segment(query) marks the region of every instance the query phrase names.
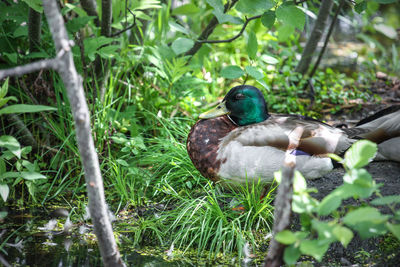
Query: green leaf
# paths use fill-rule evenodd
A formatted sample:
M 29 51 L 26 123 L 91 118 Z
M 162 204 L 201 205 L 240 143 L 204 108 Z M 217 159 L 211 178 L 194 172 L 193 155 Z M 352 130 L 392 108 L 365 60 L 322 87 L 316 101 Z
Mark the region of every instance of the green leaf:
M 227 22 L 230 22 L 234 24 L 242 24 L 243 22 L 243 20 L 238 17 L 233 16 L 228 14 L 222 13 L 216 10 L 215 9 L 212 13 L 216 16 L 217 19 L 220 24 Z
M 335 154 L 331 153 L 329 153 L 328 156 L 332 159 L 340 163 L 344 162 L 343 161 L 343 158 L 342 158 L 339 156 Z
M 220 73 L 222 77 L 224 77 L 230 79 L 235 79 L 240 77 L 244 75 L 245 73 L 239 66 L 235 66 L 231 65 L 223 68 Z
M 397 38 L 397 34 L 396 29 L 388 25 L 381 23 L 379 24 L 375 24 L 373 25 L 374 29 L 381 33 L 387 37 L 391 39 L 396 40 Z
M 300 251 L 299 247 L 295 247 L 294 244 L 290 245 L 291 246 L 286 247 L 284 253 L 283 258 L 286 264 L 291 265 L 295 264 L 301 255 L 301 251 Z
M 305 240 L 300 243 L 300 250 L 303 254 L 312 256 L 313 257 L 318 261 L 320 262 L 329 247 L 330 243 L 325 243 L 321 242 L 318 240 Z
M 280 62 L 279 61 L 277 58 L 276 58 L 269 55 L 261 55 L 260 59 L 266 63 L 269 64 L 274 65 Z
M 375 156 L 377 152 L 377 145 L 374 143 L 370 141 L 366 140 L 361 140 L 356 142 L 355 142 L 345 154 L 345 159 L 344 164 L 350 169 L 356 168 L 360 168 L 368 164 Z
M 399 0 L 372 0 L 375 2 L 382 4 L 388 4 L 397 2 Z
M 168 23 L 170 27 L 171 28 L 176 31 L 180 32 L 186 35 L 189 35 L 189 31 L 185 28 L 177 23 L 173 21 L 169 21 Z
M 207 3 L 212 7 L 214 7 L 212 8 L 220 13 L 223 13 L 224 11 L 224 6 L 221 0 L 206 0 Z
M 324 222 L 313 219 L 312 222 L 312 227 L 318 232 L 318 236 L 320 240 L 330 239 L 333 243 L 333 235 L 332 230 L 333 232 L 334 225 L 330 225 L 329 223 Z
M 5 106 L 3 105 L 7 104 L 7 102 L 11 100 L 16 101 L 18 101 L 17 98 L 13 97 L 15 96 L 9 96 L 11 97 L 6 97 L 1 99 L 0 97 L 0 107 Z
M 398 224 L 394 225 L 396 224 L 387 223 L 386 225 L 387 227 L 394 236 L 396 236 L 397 239 L 400 240 L 400 225 Z
M 90 21 L 95 19 L 97 17 L 93 16 L 82 16 L 84 17 L 79 17 L 73 18 L 73 19 L 68 21 L 66 25 L 67 29 L 70 33 L 74 33 L 85 26 Z
M 188 3 L 180 6 L 174 9 L 172 12 L 173 15 L 192 15 L 199 12 L 201 10 L 196 5 L 192 3 Z
M 365 239 L 385 234 L 387 231 L 387 227 L 385 226 L 385 222 L 381 222 L 379 223 L 372 221 L 363 221 L 365 222 L 360 222 L 356 224 L 351 226 L 352 229 L 356 230 L 362 239 Z
M 47 179 L 46 176 L 43 175 L 39 173 L 35 172 L 20 172 L 21 177 L 25 179 L 26 180 L 32 180 L 43 179 Z
M 0 147 L 5 147 L 14 155 L 19 158 L 21 157 L 21 148 L 19 143 L 16 138 L 15 138 L 12 136 L 2 135 L 4 136 L 0 136 Z
M 354 235 L 352 231 L 346 227 L 338 225 L 333 229 L 332 233 L 336 238 L 336 239 L 340 241 L 342 245 L 346 248 L 352 239 Z
M 369 202 L 374 205 L 386 205 L 394 203 L 400 203 L 400 195 L 392 195 L 390 196 L 385 196 L 380 198 L 374 199 L 373 201 Z
M 23 0 L 23 2 L 25 2 L 28 6 L 36 11 L 36 12 L 40 13 L 44 12 L 43 11 L 42 1 L 40 0 Z
M 270 29 L 274 25 L 276 17 L 275 12 L 276 11 L 269 10 L 262 15 L 261 20 L 262 24 L 267 28 Z
M 297 238 L 294 233 L 288 230 L 283 230 L 275 235 L 275 239 L 280 243 L 282 244 L 289 245 L 295 243 L 297 240 Z
M 58 109 L 53 107 L 41 105 L 34 105 L 20 104 L 16 104 L 14 105 L 10 105 L 1 109 L 0 111 L 0 115 L 5 114 L 24 113 L 29 113 L 47 111 L 55 111 Z
M 371 207 L 360 207 L 362 208 L 357 208 L 357 209 L 346 214 L 347 215 L 343 218 L 343 222 L 347 225 L 354 225 L 359 223 L 368 221 L 376 223 L 380 223 L 387 220 L 387 216 L 380 213 L 378 209 Z
M 246 66 L 245 69 L 246 72 L 255 79 L 258 80 L 263 78 L 264 77 L 263 73 L 258 70 L 257 68 L 250 66 Z
M 9 78 L 7 78 L 4 82 L 0 89 L 0 99 L 4 98 L 7 94 L 8 90 Z
M 305 23 L 305 15 L 303 11 L 298 8 L 294 5 L 281 5 L 277 8 L 276 13 L 276 17 L 285 25 L 292 25 L 290 26 L 300 29 L 298 30 L 303 30 Z
M 7 211 L 0 211 L 0 219 L 4 219 L 6 217 L 8 213 Z
M 275 4 L 274 0 L 240 0 L 238 4 L 237 3 L 235 8 L 239 11 L 243 13 L 250 14 L 254 15 L 259 14 L 270 9 L 275 6 Z
M 304 192 L 305 193 L 295 194 L 293 195 L 292 206 L 292 210 L 297 213 L 312 212 L 318 204 L 318 201 L 310 196 L 309 197 L 308 193 Z
M 247 46 L 247 52 L 250 59 L 255 59 L 256 57 L 258 45 L 257 38 L 254 32 L 250 32 L 249 34 Z
M 360 14 L 364 11 L 365 11 L 367 7 L 367 2 L 365 1 L 361 1 L 363 2 L 356 3 L 356 5 L 354 7 L 355 11 Z
M 1 183 L 0 186 L 0 194 L 4 202 L 6 202 L 7 199 L 9 194 L 9 188 L 7 184 L 3 183 Z
M 113 42 L 115 40 L 113 38 L 109 38 L 102 36 L 94 38 L 87 38 L 84 40 L 85 54 L 85 55 L 89 57 L 90 60 L 94 60 L 96 55 L 97 49 Z
M 343 180 L 345 182 L 349 184 L 357 184 L 366 187 L 371 187 L 372 180 L 372 176 L 364 169 L 353 169 L 344 175 Z
M 171 46 L 175 54 L 178 55 L 184 53 L 188 51 L 193 47 L 194 43 L 194 41 L 190 39 L 184 38 L 177 38 L 172 44 L 172 46 Z
M 302 174 L 298 171 L 295 171 L 293 181 L 293 188 L 294 192 L 298 193 L 303 192 L 307 189 L 307 184 L 305 179 Z
M 278 29 L 278 39 L 280 42 L 284 42 L 288 40 L 290 36 L 294 33 L 295 28 L 291 25 L 287 24 L 282 24 Z
M 318 207 L 318 214 L 322 216 L 325 216 L 329 214 L 335 210 L 341 205 L 342 201 L 342 195 L 340 190 L 334 191 L 329 194 L 330 195 L 325 196 Z

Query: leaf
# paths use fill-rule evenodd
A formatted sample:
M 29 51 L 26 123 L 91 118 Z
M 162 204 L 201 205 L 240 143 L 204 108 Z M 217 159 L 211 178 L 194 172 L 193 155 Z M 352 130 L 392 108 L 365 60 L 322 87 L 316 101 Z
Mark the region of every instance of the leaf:
M 284 42 L 288 40 L 290 36 L 294 33 L 295 28 L 292 25 L 286 24 L 282 25 L 278 28 L 278 39 L 280 42 Z
M 4 98 L 7 94 L 8 90 L 9 78 L 7 78 L 4 82 L 0 89 L 0 99 Z
M 354 5 L 354 9 L 357 13 L 361 14 L 364 10 L 365 11 L 367 7 L 367 2 L 365 1 L 361 1 L 363 2 L 356 3 L 355 7 Z
M 400 225 L 398 224 L 394 225 L 396 224 L 387 223 L 386 225 L 388 229 L 392 232 L 393 236 L 394 234 L 399 241 L 400 239 Z
M 177 23 L 173 21 L 169 21 L 168 23 L 170 27 L 176 31 L 180 32 L 186 35 L 189 35 L 189 31 L 185 28 Z
M 390 196 L 386 196 L 372 200 L 370 203 L 374 205 L 386 205 L 394 203 L 400 203 L 400 195 L 392 195 Z
M 303 30 L 305 23 L 305 15 L 303 11 L 298 8 L 294 5 L 281 5 L 277 8 L 276 13 L 276 17 L 285 25 L 292 25 L 290 26 L 300 29 L 298 30 Z
M 188 3 L 180 6 L 174 9 L 172 12 L 173 15 L 192 15 L 199 12 L 201 10 L 196 5 L 192 3 Z
M 297 240 L 297 238 L 294 233 L 288 230 L 284 230 L 276 234 L 274 238 L 280 243 L 282 244 L 289 245 L 295 243 Z
M 84 17 L 79 17 L 73 18 L 73 19 L 68 21 L 66 25 L 67 29 L 70 33 L 74 33 L 85 26 L 90 21 L 95 19 L 95 16 L 82 16 Z
M 206 1 L 214 10 L 220 12 L 218 13 L 223 13 L 224 11 L 224 6 L 221 0 L 206 0 Z
M 319 221 L 315 219 L 313 219 L 312 222 L 312 227 L 318 232 L 318 236 L 320 240 L 328 239 L 332 241 L 333 243 L 333 233 L 332 235 L 333 227 L 335 227 L 325 222 Z
M 293 191 L 299 193 L 304 192 L 307 188 L 307 184 L 305 179 L 302 174 L 298 171 L 295 171 L 293 181 Z
M 90 58 L 89 59 L 93 60 L 95 59 L 95 55 L 97 51 L 97 49 L 106 45 L 109 44 L 114 41 L 114 39 L 105 37 L 103 36 L 99 36 L 101 37 L 91 38 L 86 38 L 84 41 L 85 52 L 85 56 L 87 56 Z
M 5 114 L 24 113 L 29 113 L 47 111 L 56 111 L 57 109 L 58 108 L 48 106 L 40 105 L 34 105 L 20 104 L 16 104 L 14 105 L 10 105 L 1 109 L 0 111 L 0 115 Z
M 16 101 L 18 101 L 17 98 L 13 97 L 15 96 L 9 96 L 11 97 L 0 98 L 0 107 L 5 106 L 3 105 L 7 104 L 7 102 L 11 100 Z
M 249 34 L 247 46 L 247 52 L 250 59 L 255 59 L 257 52 L 258 45 L 257 40 L 257 38 L 254 32 L 250 32 Z
M 279 63 L 279 60 L 276 58 L 269 55 L 261 55 L 260 59 L 266 63 L 271 65 L 275 65 L 275 64 Z
M 343 218 L 343 222 L 347 225 L 353 225 L 357 224 L 361 222 L 369 221 L 377 223 L 379 223 L 387 220 L 387 216 L 381 214 L 378 209 L 371 207 L 360 207 L 362 208 L 357 208 L 357 209 L 346 214 L 347 215 Z
M 270 10 L 266 12 L 261 16 L 261 21 L 264 26 L 269 29 L 274 25 L 276 17 L 275 12 L 275 11 Z
M 341 205 L 342 201 L 342 197 L 340 191 L 337 191 L 335 190 L 328 195 L 323 198 L 319 206 L 318 207 L 318 215 L 325 216 L 331 213 L 335 210 Z
M 40 13 L 44 12 L 43 11 L 42 1 L 40 0 L 23 0 L 23 2 L 25 2 L 28 6 L 36 11 L 36 12 Z
M 375 2 L 382 4 L 388 4 L 397 2 L 399 0 L 372 0 Z
M 322 260 L 323 256 L 326 252 L 329 247 L 330 243 L 325 244 L 317 240 L 305 240 L 300 243 L 300 250 L 303 254 L 312 256 L 313 257 L 318 261 L 320 262 Z
M 250 66 L 246 66 L 245 69 L 246 72 L 252 77 L 257 80 L 262 79 L 264 77 L 263 73 L 258 70 L 257 68 Z
M 361 186 L 367 187 L 371 187 L 372 185 L 372 178 L 370 174 L 364 169 L 353 169 L 344 175 L 343 180 L 345 183 L 352 184 L 357 184 Z
M 356 230 L 362 239 L 365 239 L 385 234 L 387 231 L 387 227 L 385 226 L 385 222 L 363 221 L 351 226 L 352 229 Z
M 309 197 L 308 193 L 303 192 L 305 193 L 295 194 L 293 195 L 292 206 L 292 210 L 297 213 L 312 212 L 318 204 L 318 201 L 310 196 Z
M 0 194 L 4 202 L 6 202 L 7 199 L 9 194 L 9 188 L 7 184 L 3 183 L 1 183 L 0 186 Z
M 350 169 L 356 168 L 360 168 L 368 164 L 375 156 L 377 152 L 377 145 L 374 143 L 370 141 L 366 140 L 361 140 L 356 142 L 355 142 L 345 154 L 345 159 L 344 164 Z
M 254 15 L 259 14 L 270 9 L 275 6 L 275 4 L 274 0 L 240 0 L 238 4 L 237 3 L 235 8 L 239 11 L 243 13 L 250 14 Z
M 235 66 L 231 65 L 223 68 L 220 73 L 222 77 L 224 77 L 230 79 L 235 79 L 240 77 L 244 75 L 245 73 L 239 66 Z
M 0 147 L 5 147 L 14 155 L 19 158 L 21 157 L 21 148 L 19 143 L 16 138 L 15 138 L 12 136 L 2 135 L 4 136 L 0 136 Z
M 243 22 L 243 20 L 238 17 L 234 17 L 234 16 L 228 14 L 222 13 L 216 10 L 215 9 L 212 13 L 216 16 L 217 19 L 220 24 L 227 22 L 230 22 L 234 24 L 242 24 Z
M 26 180 L 32 180 L 43 179 L 47 179 L 47 177 L 39 173 L 35 172 L 20 172 L 20 176 Z
M 190 39 L 184 38 L 178 38 L 173 42 L 171 47 L 176 55 L 178 55 L 184 53 L 188 51 L 193 47 L 194 43 L 194 41 Z
M 343 161 L 343 158 L 342 158 L 339 156 L 335 154 L 331 153 L 329 153 L 328 156 L 332 159 L 340 163 L 344 162 Z
M 287 265 L 291 265 L 295 264 L 301 255 L 301 251 L 300 251 L 299 247 L 295 247 L 294 244 L 291 245 L 285 248 L 284 254 L 283 257 L 284 260 Z
M 119 57 L 119 53 L 116 52 L 119 50 L 120 46 L 116 45 L 108 45 L 100 48 L 99 48 L 97 52 L 96 52 L 99 56 L 103 58 L 110 59 L 116 57 L 118 58 Z
M 387 37 L 391 39 L 396 40 L 397 38 L 397 34 L 396 29 L 388 25 L 381 23 L 379 24 L 375 24 L 373 25 L 374 29 L 381 33 Z
M 346 227 L 337 225 L 333 230 L 332 232 L 336 239 L 340 241 L 342 245 L 346 248 L 352 239 L 354 235 L 352 231 Z

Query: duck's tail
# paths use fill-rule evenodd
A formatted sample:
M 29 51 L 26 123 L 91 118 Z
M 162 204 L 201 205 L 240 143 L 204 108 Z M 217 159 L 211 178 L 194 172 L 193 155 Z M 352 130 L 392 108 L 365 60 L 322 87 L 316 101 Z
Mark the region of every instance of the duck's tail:
M 358 138 L 370 140 L 378 144 L 378 152 L 376 160 L 391 160 L 400 162 L 400 105 L 396 105 L 385 109 L 378 112 L 373 115 L 362 120 L 353 128 L 346 131 L 351 138 Z

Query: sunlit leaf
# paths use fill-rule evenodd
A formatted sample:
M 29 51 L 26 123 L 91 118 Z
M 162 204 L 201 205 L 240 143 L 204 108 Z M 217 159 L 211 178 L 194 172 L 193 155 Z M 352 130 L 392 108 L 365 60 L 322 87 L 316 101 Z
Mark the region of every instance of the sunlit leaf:
M 0 186 L 0 194 L 4 202 L 6 202 L 7 199 L 9 194 L 9 188 L 7 184 L 3 183 L 1 183 Z
M 396 203 L 400 203 L 400 195 L 392 195 L 390 196 L 386 196 L 379 198 L 377 198 L 370 202 L 371 204 L 376 205 L 386 205 Z
M 236 5 L 236 9 L 242 13 L 254 15 L 255 14 L 259 14 L 270 9 L 275 6 L 275 4 L 274 0 L 240 0 Z
M 377 152 L 377 145 L 374 143 L 370 141 L 366 140 L 361 140 L 356 142 L 355 142 L 345 154 L 345 160 L 344 162 L 347 167 L 351 169 L 355 168 L 359 168 L 363 167 L 369 163 L 375 156 Z
M 257 38 L 254 32 L 250 32 L 249 35 L 248 39 L 247 48 L 248 55 L 250 59 L 255 59 L 257 52 L 258 45 Z
M 277 8 L 276 13 L 276 17 L 285 25 L 289 25 L 293 27 L 300 29 L 298 30 L 303 30 L 305 23 L 305 15 L 303 11 L 298 8 L 294 5 L 282 5 Z
M 246 73 L 247 73 L 252 77 L 257 80 L 262 79 L 264 77 L 263 73 L 256 68 L 252 66 L 246 66 L 245 69 Z
M 352 231 L 346 227 L 338 225 L 333 229 L 332 233 L 336 238 L 336 239 L 340 241 L 342 245 L 346 248 L 352 239 L 354 235 Z
M 274 238 L 279 242 L 279 243 L 287 245 L 292 244 L 297 241 L 297 237 L 294 234 L 294 233 L 288 230 L 284 230 L 276 234 Z
M 53 107 L 41 105 L 36 105 L 20 104 L 16 104 L 14 105 L 10 105 L 1 109 L 0 110 L 0 115 L 5 114 L 24 113 L 30 113 L 46 111 L 55 111 L 58 109 Z
M 228 66 L 222 69 L 220 74 L 222 75 L 220 76 L 230 79 L 235 79 L 240 77 L 244 75 L 245 73 L 239 66 L 235 66 L 231 65 L 232 66 Z
M 386 225 L 387 227 L 398 240 L 400 240 L 400 226 L 399 224 L 395 224 L 387 223 Z
M 172 12 L 173 15 L 191 15 L 199 12 L 201 10 L 196 5 L 192 3 L 188 3 L 175 8 Z
M 184 53 L 188 51 L 193 47 L 194 43 L 194 41 L 190 39 L 184 38 L 177 38 L 172 44 L 172 46 L 171 46 L 175 54 L 178 55 Z

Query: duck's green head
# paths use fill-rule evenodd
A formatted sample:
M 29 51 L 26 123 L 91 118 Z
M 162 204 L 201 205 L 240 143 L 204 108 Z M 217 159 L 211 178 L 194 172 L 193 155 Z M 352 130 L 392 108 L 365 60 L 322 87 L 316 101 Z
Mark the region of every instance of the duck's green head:
M 265 120 L 269 117 L 268 112 L 263 94 L 255 87 L 246 85 L 238 86 L 231 89 L 220 104 L 213 109 L 204 113 L 199 116 L 202 119 L 207 119 L 216 117 L 221 116 L 227 114 L 237 125 L 242 126 L 261 122 Z

